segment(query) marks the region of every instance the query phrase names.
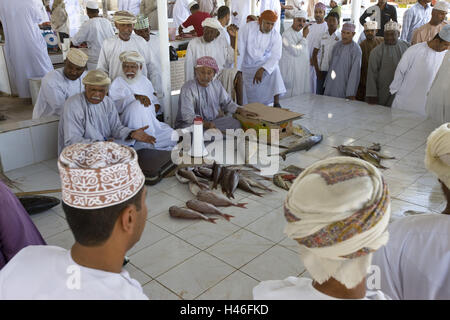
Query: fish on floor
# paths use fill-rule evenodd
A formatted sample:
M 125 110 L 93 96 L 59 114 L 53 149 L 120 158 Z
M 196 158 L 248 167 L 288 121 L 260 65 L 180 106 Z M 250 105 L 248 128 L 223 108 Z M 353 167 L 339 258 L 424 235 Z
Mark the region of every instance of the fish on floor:
M 197 194 L 197 199 L 201 201 L 206 202 L 218 207 L 225 207 L 234 206 L 244 208 L 246 208 L 247 203 L 235 203 L 230 200 L 227 198 L 219 194 L 217 194 L 209 190 L 200 190 Z
M 298 143 L 294 145 L 287 150 L 279 154 L 279 156 L 281 156 L 283 160 L 287 160 L 286 159 L 287 154 L 303 150 L 308 150 L 312 148 L 315 145 L 321 142 L 324 136 L 320 135 L 313 135 L 311 136 L 305 137 L 300 139 Z
M 207 217 L 199 212 L 187 208 L 183 208 L 176 206 L 171 206 L 169 209 L 169 213 L 171 217 L 177 218 L 192 219 L 202 219 L 209 222 L 213 223 L 217 223 L 214 221 L 218 219 L 216 218 L 211 218 Z
M 206 202 L 195 199 L 194 199 L 187 201 L 186 205 L 188 208 L 194 210 L 203 214 L 213 214 L 222 216 L 222 217 L 228 221 L 230 221 L 230 218 L 234 217 L 234 216 L 227 214 L 222 213 L 218 208 L 211 204 Z

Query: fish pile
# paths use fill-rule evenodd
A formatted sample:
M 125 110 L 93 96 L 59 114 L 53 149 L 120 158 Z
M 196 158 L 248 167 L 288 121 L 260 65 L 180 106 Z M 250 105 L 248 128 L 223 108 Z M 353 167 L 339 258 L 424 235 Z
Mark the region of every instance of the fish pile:
M 378 143 L 374 143 L 371 147 L 355 146 L 351 146 L 341 145 L 335 148 L 341 153 L 348 156 L 359 158 L 366 161 L 379 168 L 384 169 L 388 169 L 381 164 L 381 159 L 395 159 L 395 157 L 390 157 L 381 153 L 380 154 L 381 149 L 381 145 Z
M 250 165 L 238 166 L 225 166 L 215 163 L 211 166 L 205 165 L 199 167 L 187 168 L 181 168 L 176 171 L 176 176 L 179 181 L 183 183 L 191 182 L 202 190 L 217 189 L 219 185 L 223 193 L 230 199 L 234 199 L 234 193 L 238 188 L 254 195 L 262 197 L 265 192 L 270 192 L 274 191 L 257 180 L 261 178 L 264 179 L 269 179 L 254 174 L 253 176 L 247 168 L 255 170 L 260 170 Z M 209 186 L 210 180 L 212 183 L 212 187 Z M 260 192 L 254 189 L 258 189 L 264 192 Z

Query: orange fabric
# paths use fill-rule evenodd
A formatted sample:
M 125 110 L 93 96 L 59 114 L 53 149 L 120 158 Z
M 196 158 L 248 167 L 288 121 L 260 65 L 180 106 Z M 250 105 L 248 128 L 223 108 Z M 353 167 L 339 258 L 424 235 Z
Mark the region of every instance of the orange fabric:
M 275 23 L 278 19 L 278 17 L 276 13 L 270 10 L 265 10 L 260 16 L 259 21 L 261 24 L 262 20 L 264 20 L 269 21 Z

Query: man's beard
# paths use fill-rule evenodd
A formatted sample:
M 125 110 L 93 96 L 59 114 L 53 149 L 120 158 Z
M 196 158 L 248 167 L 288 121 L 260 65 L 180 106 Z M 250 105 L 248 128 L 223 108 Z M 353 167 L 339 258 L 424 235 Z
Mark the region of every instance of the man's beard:
M 126 74 L 122 71 L 122 75 L 126 82 L 131 85 L 135 84 L 139 79 L 141 75 L 142 71 L 140 70 L 139 69 L 134 77 L 135 78 L 128 78 Z

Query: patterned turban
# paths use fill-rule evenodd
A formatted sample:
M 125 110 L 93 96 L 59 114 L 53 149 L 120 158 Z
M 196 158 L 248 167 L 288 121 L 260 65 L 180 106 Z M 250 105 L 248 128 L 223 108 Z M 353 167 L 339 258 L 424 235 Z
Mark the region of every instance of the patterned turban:
M 425 159 L 425 165 L 427 169 L 437 176 L 437 178 L 443 182 L 446 186 L 446 187 L 450 189 L 450 123 L 445 123 L 433 131 L 429 136 L 427 140 L 426 154 Z
M 262 12 L 259 18 L 260 23 L 264 20 L 269 21 L 275 23 L 278 19 L 278 18 L 277 14 L 273 11 L 269 10 L 264 10 L 266 11 Z
M 124 62 L 132 62 L 137 63 L 143 65 L 145 62 L 145 60 L 142 55 L 135 51 L 124 51 L 126 52 L 122 52 L 119 56 L 119 60 L 123 63 Z
M 148 29 L 149 27 L 149 20 L 147 16 L 141 14 L 136 17 L 137 21 L 134 27 L 135 30 L 139 30 Z
M 70 48 L 70 49 L 67 54 L 67 56 L 66 58 L 72 63 L 77 66 L 81 67 L 85 67 L 87 63 L 88 59 L 88 57 L 82 50 L 74 48 Z
M 209 67 L 215 70 L 216 75 L 217 74 L 219 70 L 216 60 L 212 57 L 208 56 L 205 56 L 198 59 L 197 59 L 195 68 L 202 67 Z
M 355 32 L 356 26 L 352 23 L 348 23 L 348 22 L 343 25 L 342 30 L 343 31 Z
M 377 21 L 369 21 L 365 22 L 364 26 L 364 30 L 377 30 L 378 28 L 378 26 Z
M 137 20 L 136 21 L 136 17 L 130 12 L 126 11 L 118 11 L 114 13 L 113 20 L 115 23 L 122 24 L 135 24 Z
M 294 18 L 302 18 L 307 19 L 307 12 L 303 10 L 296 10 L 294 14 Z
M 371 263 L 372 253 L 388 242 L 387 228 L 390 216 L 390 200 L 387 186 L 377 168 L 364 160 L 348 157 L 335 157 L 319 161 L 304 170 L 294 182 L 286 198 L 284 207 L 286 219 L 288 223 L 285 229 L 286 235 L 300 244 L 299 252 L 305 266 L 315 281 L 322 283 L 332 277 L 339 281 L 348 288 L 353 288 L 363 280 Z
M 110 79 L 106 73 L 100 70 L 92 70 L 87 73 L 87 75 L 83 78 L 82 83 L 85 85 L 103 86 L 107 86 L 112 83 Z
M 396 22 L 391 19 L 390 21 L 385 24 L 384 32 L 385 31 L 400 31 L 401 29 L 401 28 L 400 24 Z
M 221 31 L 223 28 L 219 21 L 217 19 L 213 18 L 206 18 L 202 23 L 202 27 L 209 27 L 215 29 L 219 31 Z
M 321 3 L 323 2 L 319 2 L 315 5 L 315 9 L 319 9 L 325 11 L 326 11 L 326 7 L 325 4 Z
M 80 143 L 71 145 L 65 148 L 60 155 L 58 163 L 58 167 L 61 179 L 62 191 L 62 201 L 71 207 L 83 209 L 96 209 L 108 207 L 122 203 L 130 199 L 140 191 L 144 184 L 145 178 L 138 164 L 138 159 L 136 151 L 129 147 L 112 142 L 98 142 L 90 144 Z

